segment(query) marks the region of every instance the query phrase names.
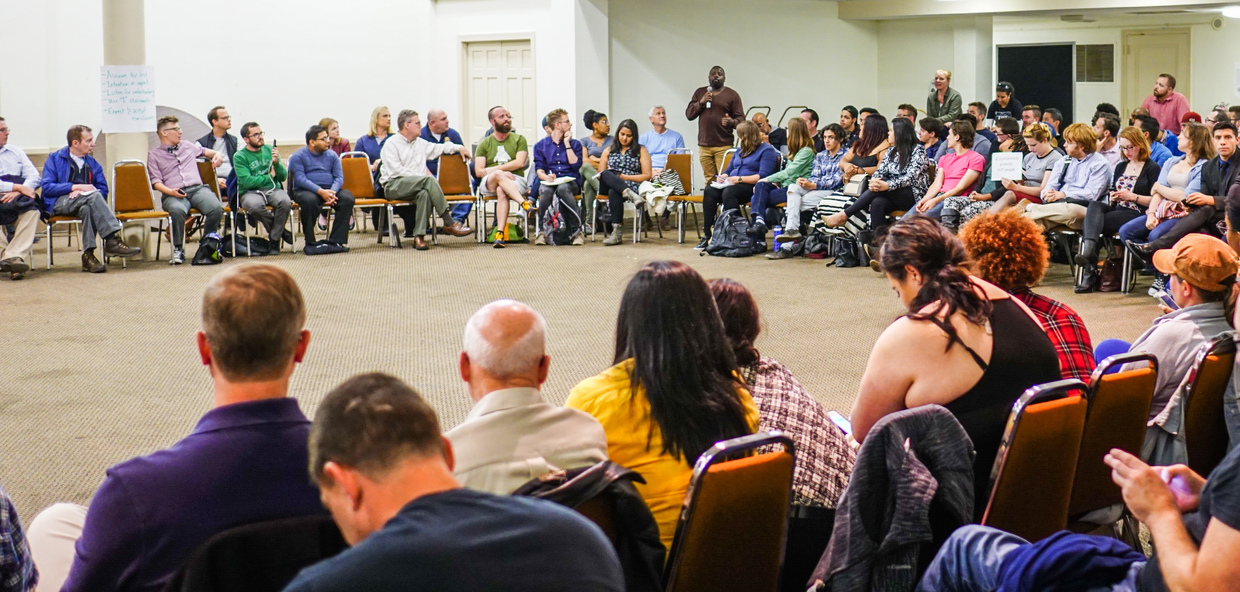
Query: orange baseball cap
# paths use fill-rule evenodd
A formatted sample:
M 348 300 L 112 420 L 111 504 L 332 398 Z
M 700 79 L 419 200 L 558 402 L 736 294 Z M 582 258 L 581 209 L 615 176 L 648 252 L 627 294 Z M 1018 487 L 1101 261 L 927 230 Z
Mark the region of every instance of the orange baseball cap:
M 1228 289 L 1234 282 L 1240 266 L 1240 260 L 1228 244 L 1214 237 L 1199 233 L 1195 233 L 1182 238 L 1171 248 L 1157 251 L 1153 257 L 1154 266 L 1162 273 L 1172 274 L 1199 289 L 1212 292 Z

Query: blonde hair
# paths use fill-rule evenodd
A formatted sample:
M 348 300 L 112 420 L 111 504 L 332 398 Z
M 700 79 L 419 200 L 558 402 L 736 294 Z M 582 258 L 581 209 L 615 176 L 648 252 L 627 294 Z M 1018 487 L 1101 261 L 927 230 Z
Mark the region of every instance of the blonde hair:
M 375 136 L 379 135 L 378 122 L 380 116 L 382 112 L 387 111 L 390 117 L 390 109 L 385 106 L 379 106 L 374 109 L 371 114 L 368 129 L 370 133 L 367 135 Z M 387 135 L 391 135 L 393 132 L 390 126 L 390 119 L 388 129 L 382 131 Z
M 546 117 L 547 126 L 551 127 L 561 119 L 567 116 L 567 112 L 560 107 L 549 112 Z
M 1120 138 L 1128 140 L 1137 150 L 1136 160 L 1143 162 L 1150 158 L 1150 143 L 1141 129 L 1134 126 L 1127 126 L 1120 131 Z
M 741 155 L 748 155 L 757 150 L 761 142 L 760 131 L 757 125 L 751 121 L 747 120 L 737 125 L 736 130 L 739 142 Z
M 1082 123 L 1075 123 L 1070 125 L 1063 131 L 1062 136 L 1065 142 L 1072 142 L 1076 144 L 1087 154 L 1091 154 L 1097 151 L 1098 137 L 1095 130 L 1089 125 Z
M 813 147 L 813 139 L 809 136 L 808 127 L 805 121 L 799 117 L 790 120 L 787 127 L 789 154 L 795 156 L 803 148 L 808 146 Z
M 940 69 L 935 71 L 935 75 L 942 74 L 949 82 L 952 77 L 952 71 L 944 69 Z
M 330 129 L 331 125 L 338 125 L 338 121 L 334 119 L 330 118 L 322 118 L 318 124 L 326 129 Z

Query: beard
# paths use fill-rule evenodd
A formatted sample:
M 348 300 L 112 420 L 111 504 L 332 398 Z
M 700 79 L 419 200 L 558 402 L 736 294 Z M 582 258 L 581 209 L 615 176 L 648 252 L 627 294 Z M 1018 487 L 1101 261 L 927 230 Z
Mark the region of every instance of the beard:
M 496 133 L 500 133 L 504 134 L 509 133 L 512 129 L 512 125 L 510 121 L 506 123 L 496 123 L 494 126 L 494 130 Z

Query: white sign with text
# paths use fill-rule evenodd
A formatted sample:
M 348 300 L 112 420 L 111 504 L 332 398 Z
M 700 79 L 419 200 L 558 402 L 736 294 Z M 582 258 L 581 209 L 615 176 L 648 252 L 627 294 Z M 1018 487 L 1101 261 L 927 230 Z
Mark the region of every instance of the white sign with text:
M 1010 179 L 1019 183 L 1023 178 L 1023 155 L 1019 152 L 997 152 L 992 155 L 991 166 L 991 181 L 1000 181 L 1005 178 Z
M 102 109 L 102 130 L 108 133 L 153 132 L 156 124 L 156 107 L 152 65 L 106 65 L 101 67 Z

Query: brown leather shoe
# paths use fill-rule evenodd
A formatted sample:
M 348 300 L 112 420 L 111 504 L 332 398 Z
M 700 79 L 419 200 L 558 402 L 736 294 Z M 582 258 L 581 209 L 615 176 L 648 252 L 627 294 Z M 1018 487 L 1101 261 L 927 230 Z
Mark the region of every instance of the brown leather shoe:
M 461 237 L 470 235 L 474 232 L 469 227 L 464 225 L 459 222 L 455 222 L 451 225 L 443 228 L 444 233 L 457 237 Z
M 420 251 L 424 251 L 430 249 L 424 237 L 420 236 L 415 236 L 413 240 L 415 249 Z
M 99 273 L 104 273 L 108 269 L 97 259 L 92 251 L 83 252 L 82 259 L 82 272 Z
M 119 236 L 105 240 L 105 245 L 104 250 L 106 254 L 116 256 L 129 257 L 138 255 L 143 251 L 139 247 L 127 245 Z

